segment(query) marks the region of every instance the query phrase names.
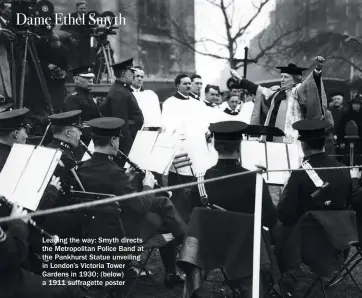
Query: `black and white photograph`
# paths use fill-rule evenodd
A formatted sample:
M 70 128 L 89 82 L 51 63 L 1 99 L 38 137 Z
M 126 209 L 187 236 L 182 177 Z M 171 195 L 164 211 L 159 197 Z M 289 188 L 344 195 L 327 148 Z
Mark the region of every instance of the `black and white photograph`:
M 362 180 L 362 0 L 0 0 L 0 298 L 362 298 Z

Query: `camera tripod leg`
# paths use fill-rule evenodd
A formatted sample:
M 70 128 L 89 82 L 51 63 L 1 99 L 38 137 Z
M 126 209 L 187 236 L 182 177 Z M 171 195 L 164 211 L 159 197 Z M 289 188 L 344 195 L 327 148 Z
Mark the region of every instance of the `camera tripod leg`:
M 108 74 L 108 78 L 111 79 L 112 79 L 112 76 L 110 66 L 108 59 L 108 54 L 107 56 L 106 50 L 104 46 L 105 45 L 100 46 L 102 47 L 102 50 L 105 61 L 106 66 Z
M 40 62 L 35 45 L 32 41 L 30 44 L 29 51 L 34 64 L 37 75 L 43 92 L 45 97 L 46 101 L 48 104 L 51 114 L 54 114 L 53 106 L 52 104 L 50 95 L 43 72 L 41 67 Z
M 20 92 L 19 103 L 18 108 L 23 108 L 24 100 L 24 95 L 25 79 L 27 67 L 27 57 L 29 42 L 29 37 L 27 33 L 25 40 L 24 55 L 22 65 L 22 69 L 20 85 Z
M 108 42 L 107 47 L 108 61 L 110 65 L 114 63 L 113 58 L 112 60 L 111 49 L 110 45 Z M 114 75 L 113 68 L 110 67 L 110 72 L 111 70 L 110 74 L 113 79 L 114 77 Z
M 16 72 L 16 64 L 14 46 L 14 41 L 12 38 L 10 41 L 10 51 L 11 59 L 10 63 L 11 67 L 11 76 L 12 94 L 13 107 L 15 110 L 18 106 L 17 97 L 17 91 Z

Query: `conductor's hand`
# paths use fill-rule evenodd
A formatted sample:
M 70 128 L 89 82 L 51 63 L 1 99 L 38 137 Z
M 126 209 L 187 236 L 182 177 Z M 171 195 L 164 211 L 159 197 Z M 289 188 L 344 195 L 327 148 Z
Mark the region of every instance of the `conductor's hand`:
M 232 69 L 230 71 L 231 76 L 235 79 L 239 81 L 243 80 L 242 79 L 242 77 L 238 74 L 236 70 Z
M 60 178 L 55 176 L 53 176 L 51 181 L 50 184 L 51 185 L 53 185 L 59 192 L 61 189 L 61 185 Z
M 361 170 L 360 172 L 359 168 L 354 168 L 350 169 L 350 172 L 351 178 L 355 178 L 360 179 L 361 177 Z
M 323 67 L 325 59 L 321 56 L 317 56 L 315 59 L 315 66 L 316 64 L 315 68 L 317 71 L 321 71 Z
M 127 176 L 128 176 L 130 181 L 132 181 L 135 177 L 137 173 L 136 172 L 135 168 L 131 167 L 130 167 L 125 171 L 127 172 L 125 172 Z
M 152 173 L 148 171 L 146 171 L 145 178 L 144 177 L 142 184 L 143 182 L 143 186 L 148 186 L 152 188 L 152 190 L 157 182 Z
M 28 214 L 27 213 L 27 211 L 25 210 L 20 206 L 15 203 L 14 205 L 13 203 L 13 208 L 10 215 L 12 217 L 16 217 L 24 215 Z M 21 219 L 24 223 L 28 223 L 30 217 L 25 217 Z

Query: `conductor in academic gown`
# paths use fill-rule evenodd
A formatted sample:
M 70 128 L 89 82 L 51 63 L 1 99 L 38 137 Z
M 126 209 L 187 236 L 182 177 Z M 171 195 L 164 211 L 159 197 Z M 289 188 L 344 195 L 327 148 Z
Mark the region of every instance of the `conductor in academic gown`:
M 120 143 L 120 149 L 124 154 L 128 155 L 132 146 L 133 142 L 138 130 L 140 130 L 143 124 L 144 120 L 142 112 L 139 107 L 137 101 L 133 95 L 130 86 L 134 78 L 133 58 L 119 63 L 117 63 L 112 65 L 116 79 L 115 83 L 111 86 L 106 99 L 101 108 L 102 115 L 106 117 L 116 117 L 126 121 L 122 128 L 123 139 Z
M 203 184 L 199 187 L 195 185 L 188 194 L 192 207 L 202 206 L 200 195 L 206 195 L 209 203 L 213 205 L 217 205 L 229 211 L 246 213 L 247 214 L 254 214 L 256 174 L 241 175 L 211 183 Z M 237 121 L 223 121 L 225 122 L 212 123 L 209 128 L 213 136 L 215 148 L 219 155 L 217 164 L 206 172 L 204 178 L 205 180 L 226 175 L 247 172 L 247 170 L 240 165 L 240 144 L 243 133 L 247 127 L 247 124 Z M 274 226 L 277 221 L 276 210 L 271 199 L 268 188 L 264 180 L 262 199 L 263 200 L 262 211 L 262 224 L 270 228 Z
M 250 125 L 262 125 L 276 127 L 285 132 L 285 137 L 267 137 L 266 141 L 282 142 L 287 143 L 297 143 L 298 132 L 291 127 L 296 122 L 303 119 L 314 120 L 312 119 L 331 121 L 326 114 L 327 106 L 327 100 L 321 77 L 323 64 L 324 60 L 323 57 L 316 57 L 316 67 L 306 79 L 302 82 L 302 74 L 306 69 L 291 63 L 287 66 L 277 67 L 281 72 L 281 82 L 280 86 L 275 86 L 271 88 L 267 88 L 257 85 L 246 79 L 240 77 L 234 69 L 231 72 L 234 78 L 239 80 L 241 87 L 256 95 L 253 113 L 251 119 Z

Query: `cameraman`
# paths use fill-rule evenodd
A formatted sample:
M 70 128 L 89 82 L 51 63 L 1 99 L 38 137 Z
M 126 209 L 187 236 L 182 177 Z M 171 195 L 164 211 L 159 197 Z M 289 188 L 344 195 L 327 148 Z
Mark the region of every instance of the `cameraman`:
M 61 43 L 58 35 L 54 34 L 44 40 L 41 46 L 38 46 L 38 53 L 44 75 L 48 89 L 50 94 L 53 107 L 54 113 L 58 113 L 61 111 L 64 99 L 66 97 L 67 93 L 65 86 L 66 74 L 68 66 L 67 58 L 68 54 L 68 49 Z
M 67 32 L 71 34 L 72 38 L 72 45 L 70 51 L 70 55 L 71 59 L 69 62 L 71 68 L 77 68 L 83 66 L 92 64 L 91 57 L 91 50 L 90 43 L 91 33 L 91 29 L 88 25 L 84 24 L 79 25 L 75 24 L 68 25 L 62 25 L 60 29 Z M 87 13 L 87 5 L 85 0 L 78 0 L 76 3 L 76 9 L 77 11 L 70 14 L 70 20 L 80 18 Z

